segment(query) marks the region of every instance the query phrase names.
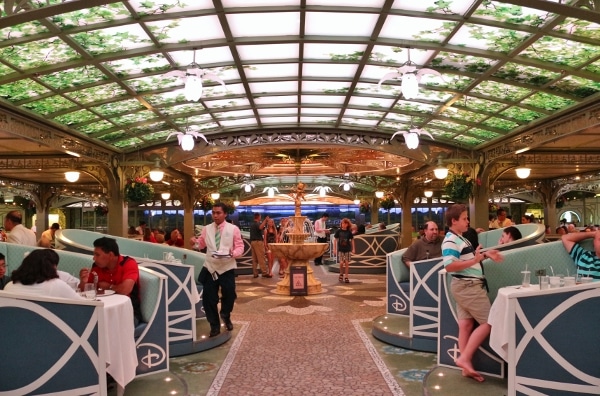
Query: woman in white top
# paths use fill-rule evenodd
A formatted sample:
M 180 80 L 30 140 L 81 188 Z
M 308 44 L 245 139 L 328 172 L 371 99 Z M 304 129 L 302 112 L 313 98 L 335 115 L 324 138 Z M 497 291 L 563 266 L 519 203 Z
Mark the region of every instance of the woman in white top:
M 56 267 L 59 261 L 59 256 L 53 249 L 39 249 L 33 251 L 23 259 L 22 264 L 12 274 L 12 281 L 5 286 L 4 290 L 13 293 L 75 299 L 84 299 L 80 295 L 73 290 L 69 285 L 60 279 L 57 273 Z

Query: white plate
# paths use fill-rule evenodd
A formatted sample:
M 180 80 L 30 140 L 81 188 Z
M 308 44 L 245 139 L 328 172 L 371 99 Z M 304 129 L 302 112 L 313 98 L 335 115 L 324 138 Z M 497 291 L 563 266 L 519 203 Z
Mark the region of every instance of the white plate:
M 104 294 L 97 294 L 97 297 L 103 297 L 108 296 L 116 293 L 115 292 L 114 290 L 104 290 Z

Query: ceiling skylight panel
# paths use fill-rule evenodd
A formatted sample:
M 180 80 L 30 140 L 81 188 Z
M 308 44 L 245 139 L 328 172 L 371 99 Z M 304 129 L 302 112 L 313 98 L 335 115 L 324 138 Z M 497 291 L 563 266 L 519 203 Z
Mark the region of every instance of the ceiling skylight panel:
M 180 0 L 162 0 L 158 2 L 152 2 L 145 0 L 128 0 L 128 2 L 136 12 L 142 15 L 148 15 L 178 13 L 182 11 L 207 10 L 214 10 L 214 5 L 212 0 L 198 0 L 183 2 Z
M 251 110 L 240 110 L 236 111 L 230 111 L 221 113 L 217 113 L 216 115 L 219 120 L 225 119 L 244 118 L 250 117 L 254 117 L 254 112 Z
M 560 24 L 554 27 L 554 30 L 562 33 L 566 33 L 570 35 L 575 36 L 590 38 L 600 40 L 600 25 L 590 21 L 574 19 L 575 18 L 565 18 L 565 20 Z
M 544 110 L 550 111 L 554 111 L 561 110 L 576 103 L 574 100 L 569 99 L 555 95 L 550 94 L 542 92 L 538 92 L 526 98 L 522 102 L 523 104 L 538 108 Z
M 528 123 L 540 118 L 545 117 L 545 114 L 516 106 L 513 106 L 501 112 L 500 115 L 505 117 L 510 118 L 523 124 Z
M 499 52 L 503 54 L 507 54 L 529 37 L 530 33 L 514 30 L 505 29 L 488 26 L 471 24 L 467 23 L 461 27 L 451 39 L 449 44 L 473 48 Z
M 35 100 L 24 104 L 21 106 L 36 113 L 40 115 L 46 116 L 50 114 L 55 112 L 64 111 L 68 109 L 76 107 L 75 103 L 61 96 L 57 95 L 53 95 L 39 100 Z
M 444 72 L 446 71 L 450 72 L 454 70 L 473 73 L 484 73 L 496 64 L 498 60 L 494 58 L 479 57 L 465 54 L 441 51 L 437 55 L 431 62 L 432 67 L 444 74 L 444 79 L 448 73 Z
M 250 80 L 255 79 L 269 79 L 283 77 L 289 77 L 292 79 L 297 80 L 298 68 L 298 64 L 294 63 L 284 63 L 280 64 L 261 64 L 253 65 L 249 67 L 245 70 L 246 77 Z
M 18 45 L 6 47 L 0 49 L 0 57 L 3 61 L 15 66 L 23 70 L 27 70 L 43 66 L 53 65 L 80 58 L 80 55 L 69 46 L 61 40 L 53 38 L 29 42 L 25 42 Z
M 125 83 L 133 90 L 139 93 L 147 92 L 175 87 L 182 84 L 175 78 L 165 78 L 161 75 L 154 75 L 150 76 L 126 80 Z
M 318 117 L 306 116 L 302 116 L 300 119 L 301 124 L 327 124 L 334 125 L 337 121 L 337 117 L 333 118 L 329 117 Z
M 128 100 L 117 101 L 100 105 L 100 106 L 93 107 L 90 109 L 104 116 L 109 116 L 117 114 L 121 114 L 130 112 L 140 110 L 144 108 L 138 100 L 132 98 Z
M 343 125 L 349 125 L 353 126 L 358 125 L 367 126 L 371 127 L 376 125 L 378 121 L 376 120 L 364 119 L 348 117 L 344 117 L 341 121 L 342 126 Z
M 265 13 L 254 13 L 232 14 L 226 14 L 226 18 L 233 35 L 237 37 L 286 36 L 297 36 L 299 32 L 300 13 L 296 12 L 269 12 Z
M 286 107 L 288 108 L 260 108 L 259 107 L 258 112 L 260 116 L 279 115 L 287 115 L 294 114 L 298 112 L 297 108 Z
M 438 106 L 428 104 L 415 101 L 400 100 L 393 106 L 394 110 L 409 112 L 431 113 L 437 110 Z
M 472 89 L 472 93 L 478 93 L 484 96 L 492 99 L 496 98 L 501 100 L 508 101 L 517 102 L 521 100 L 532 92 L 532 90 L 527 89 L 512 85 L 499 83 L 491 80 L 483 81 L 478 85 Z
M 581 78 L 573 76 L 567 76 L 555 83 L 549 88 L 555 91 L 580 98 L 585 98 L 594 94 L 600 91 L 600 82 Z
M 74 125 L 84 123 L 91 120 L 98 119 L 98 116 L 93 113 L 86 110 L 80 110 L 78 111 L 71 112 L 64 114 L 60 115 L 54 118 L 53 120 L 59 123 L 67 125 Z
M 369 97 L 362 97 L 352 96 L 348 104 L 354 106 L 366 107 L 370 107 L 376 109 L 387 109 L 391 107 L 394 103 L 394 99 L 389 99 Z
M 205 41 L 225 38 L 224 32 L 217 16 L 215 15 L 204 16 L 147 22 L 146 24 L 150 30 L 162 44 L 170 43 L 172 44 L 181 43 L 182 39 L 190 42 L 195 41 Z
M 398 122 L 402 122 L 407 123 L 405 122 L 410 122 L 411 118 L 411 116 L 406 114 L 402 114 L 393 112 L 386 113 L 385 120 L 392 123 Z
M 169 62 L 160 54 L 154 54 L 145 56 L 131 57 L 118 59 L 103 63 L 104 66 L 118 75 L 124 77 L 141 74 L 159 70 L 163 70 L 169 66 Z
M 317 115 L 325 115 L 335 117 L 339 116 L 340 108 L 335 107 L 329 108 L 308 107 L 304 106 L 303 106 L 301 110 L 302 115 L 304 116 L 308 116 L 308 115 L 312 116 Z
M 25 80 L 20 80 L 10 83 L 0 84 L 0 97 L 11 102 L 17 102 L 25 100 L 29 100 L 46 93 L 50 92 L 47 88 L 30 79 L 23 79 Z
M 298 0 L 251 0 L 253 1 L 245 0 L 222 0 L 223 7 L 226 9 L 230 8 L 243 7 L 266 7 L 283 6 L 287 6 L 298 5 Z
M 247 118 L 245 119 L 221 120 L 218 122 L 224 127 L 234 127 L 249 126 L 253 126 L 257 127 L 258 126 L 256 120 L 253 118 Z
M 519 64 L 512 62 L 508 62 L 493 74 L 493 76 L 506 80 L 516 81 L 534 86 L 540 86 L 545 85 L 560 77 L 561 73 L 548 70 Z
M 386 20 L 379 36 L 381 38 L 388 38 L 408 40 L 417 40 L 429 42 L 437 42 L 444 41 L 456 26 L 456 22 L 452 22 L 436 19 L 431 19 L 403 16 L 389 15 Z
M 547 11 L 508 4 L 496 1 L 489 1 L 487 2 L 482 2 L 479 7 L 474 13 L 475 16 L 485 18 L 493 21 L 517 25 L 541 26 L 549 19 L 553 18 L 557 15 Z
M 242 62 L 247 62 L 256 60 L 271 59 L 293 59 L 297 61 L 299 57 L 299 45 L 295 43 L 291 44 L 274 44 L 252 45 L 239 45 L 236 47 Z
M 298 84 L 297 81 L 283 81 L 281 82 L 265 82 L 249 83 L 250 88 L 253 95 L 267 94 L 274 93 L 289 93 L 297 91 Z
M 152 111 L 147 110 L 142 111 L 123 115 L 117 117 L 111 118 L 111 121 L 117 124 L 122 125 L 126 125 L 134 123 L 155 120 L 157 115 L 152 112 Z
M 251 105 L 247 99 L 237 98 L 235 99 L 230 99 L 206 101 L 205 102 L 206 107 L 212 109 L 227 108 L 244 107 L 248 107 Z
M 350 81 L 346 82 L 322 81 L 306 81 L 306 76 L 305 79 L 302 83 L 302 93 L 306 94 L 320 92 L 331 94 L 335 93 L 346 94 L 349 90 L 350 85 Z
M 307 0 L 306 3 L 308 6 L 317 5 L 325 6 L 348 7 L 358 7 L 377 8 L 381 8 L 384 4 L 384 0 Z
M 348 61 L 359 62 L 362 58 L 367 45 L 328 43 L 323 44 L 315 43 L 308 43 L 304 45 L 304 60 L 322 59 L 336 61 Z
M 325 12 L 312 12 L 310 11 L 306 13 L 306 30 L 305 34 L 308 36 L 332 36 L 363 37 L 369 37 L 372 35 L 374 28 L 379 16 L 377 13 L 365 13 Z
M 114 146 L 118 148 L 122 148 L 133 147 L 141 145 L 144 141 L 139 138 L 135 137 L 136 138 L 131 138 L 120 141 L 113 143 Z
M 291 117 L 287 117 L 283 116 L 284 117 L 261 117 L 261 122 L 264 124 L 297 124 L 297 117 L 295 116 Z
M 159 108 L 159 111 L 167 115 L 177 115 L 197 112 L 204 111 L 205 107 L 201 103 L 197 102 L 188 103 L 174 106 Z
M 68 12 L 48 18 L 55 24 L 62 29 L 69 29 L 81 26 L 88 26 L 99 23 L 132 18 L 131 14 L 121 1 L 110 4 L 105 4 L 101 6 L 80 9 L 72 12 Z
M 293 104 L 295 107 L 297 104 L 297 95 L 286 95 L 276 96 L 278 95 L 260 96 L 254 96 L 254 103 L 258 106 L 275 105 L 279 106 L 284 105 L 288 105 Z
M 524 56 L 532 59 L 536 59 L 556 64 L 557 66 L 564 65 L 573 67 L 577 67 L 587 62 L 600 56 L 600 46 L 591 45 L 549 36 L 544 36 L 533 44 L 519 53 L 519 56 Z
M 244 85 L 240 83 L 234 84 L 226 84 L 224 95 L 245 95 L 246 91 Z M 219 88 L 218 85 L 217 88 Z
M 191 64 L 194 60 L 194 53 L 196 62 L 202 69 L 210 68 L 214 71 L 219 68 L 212 66 L 217 63 L 221 64 L 222 63 L 233 62 L 233 57 L 228 47 L 224 46 L 225 47 L 217 47 L 205 48 L 194 50 L 188 50 L 172 51 L 168 53 L 169 55 L 179 67 L 184 68 Z
M 113 127 L 115 125 L 105 120 L 100 120 L 100 121 L 89 124 L 81 125 L 76 128 L 79 132 L 87 134 L 95 134 Z
M 355 88 L 355 93 L 359 93 L 369 95 L 376 97 L 384 96 L 397 97 L 401 94 L 400 86 L 388 85 L 382 85 L 381 90 L 376 83 L 362 83 L 358 82 Z
M 66 89 L 89 84 L 104 80 L 108 78 L 105 74 L 101 72 L 97 69 L 92 67 L 79 67 L 77 68 L 69 69 L 49 74 L 39 76 L 39 79 L 53 88 L 59 90 Z
M 475 137 L 464 135 L 459 135 L 454 138 L 454 140 L 455 140 L 468 145 L 474 146 L 480 144 L 484 142 L 484 140 L 475 138 Z
M 445 103 L 455 95 L 452 92 L 435 90 L 431 89 L 422 89 L 419 94 L 419 98 L 423 100 L 438 102 Z
M 65 95 L 76 101 L 85 104 L 110 99 L 121 96 L 125 97 L 128 93 L 116 83 L 111 83 L 78 90 L 66 93 Z
M 304 78 L 317 77 L 329 77 L 346 78 L 351 79 L 355 76 L 358 66 L 353 64 L 328 64 L 306 63 L 302 65 L 303 73 Z
M 11 26 L 0 30 L 0 36 L 1 40 L 5 45 L 7 40 L 13 40 L 18 38 L 25 37 L 41 33 L 47 32 L 49 30 L 39 22 L 37 21 L 28 22 Z
M 131 24 L 125 25 L 73 34 L 71 37 L 88 52 L 95 55 L 134 49 L 144 47 L 152 44 L 152 42 L 147 34 L 139 24 Z
M 461 1 L 450 1 L 428 0 L 421 0 L 417 1 L 411 0 L 396 0 L 392 6 L 392 10 L 396 9 L 438 13 L 443 14 L 464 14 L 471 6 L 471 2 Z
M 301 95 L 301 99 L 303 107 L 308 106 L 306 105 L 317 104 L 342 105 L 345 100 L 345 96 L 329 95 Z
M 519 125 L 518 123 L 508 120 L 496 117 L 492 117 L 487 119 L 480 124 L 483 126 L 487 126 L 499 130 L 503 131 L 508 132 L 513 129 L 518 127 Z

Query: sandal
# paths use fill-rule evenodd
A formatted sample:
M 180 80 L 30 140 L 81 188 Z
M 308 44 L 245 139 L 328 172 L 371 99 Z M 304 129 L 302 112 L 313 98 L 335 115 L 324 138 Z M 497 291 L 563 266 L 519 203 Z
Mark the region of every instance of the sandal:
M 344 281 L 346 283 L 350 283 L 348 278 L 346 277 Z
M 343 282 L 343 277 L 341 274 L 338 279 L 340 281 L 338 282 Z

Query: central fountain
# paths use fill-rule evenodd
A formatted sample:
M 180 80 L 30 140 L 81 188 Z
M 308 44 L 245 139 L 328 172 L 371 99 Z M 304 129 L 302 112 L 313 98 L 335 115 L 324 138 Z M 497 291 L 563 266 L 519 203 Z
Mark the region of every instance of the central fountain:
M 307 292 L 309 295 L 322 293 L 321 282 L 314 277 L 314 272 L 309 264 L 309 260 L 320 256 L 327 250 L 328 244 L 322 243 L 306 242 L 307 237 L 311 235 L 305 231 L 304 226 L 307 217 L 301 215 L 301 200 L 304 200 L 305 188 L 305 184 L 300 181 L 291 195 L 294 199 L 295 207 L 295 215 L 291 218 L 293 223 L 293 230 L 287 234 L 289 239 L 289 243 L 273 243 L 269 244 L 272 251 L 277 255 L 281 255 L 287 258 L 289 264 L 284 273 L 284 278 L 277 283 L 276 294 L 280 294 L 291 295 L 290 284 L 290 268 L 294 266 L 304 266 L 307 270 Z

